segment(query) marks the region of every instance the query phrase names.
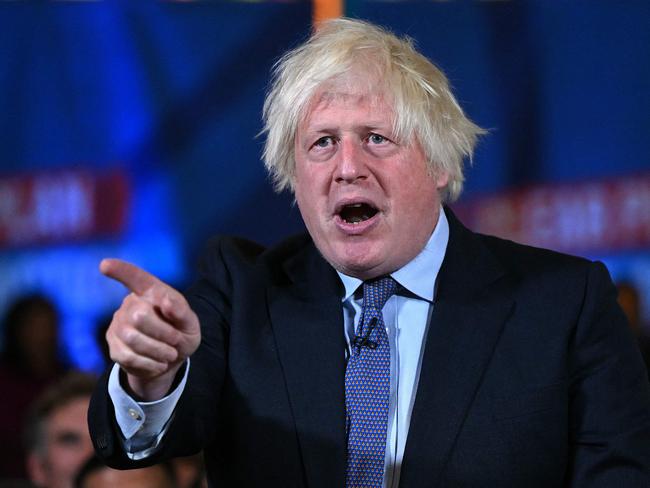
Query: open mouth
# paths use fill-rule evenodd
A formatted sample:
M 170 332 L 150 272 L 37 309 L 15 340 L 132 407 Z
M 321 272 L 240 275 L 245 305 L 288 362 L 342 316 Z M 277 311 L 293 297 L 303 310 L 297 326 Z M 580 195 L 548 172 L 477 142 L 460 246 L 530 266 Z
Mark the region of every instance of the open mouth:
M 367 203 L 354 203 L 342 207 L 338 214 L 343 221 L 347 223 L 356 224 L 368 220 L 378 213 L 378 209 Z

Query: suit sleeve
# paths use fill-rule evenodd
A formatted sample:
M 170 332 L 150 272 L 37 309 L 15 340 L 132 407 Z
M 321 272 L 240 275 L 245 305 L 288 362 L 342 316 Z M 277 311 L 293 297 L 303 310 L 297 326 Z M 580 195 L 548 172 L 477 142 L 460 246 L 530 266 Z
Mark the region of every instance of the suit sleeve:
M 570 395 L 570 457 L 566 485 L 573 488 L 626 487 L 650 487 L 650 384 L 638 350 L 633 340 L 626 320 L 616 301 L 616 291 L 604 266 L 597 262 L 589 269 L 583 305 L 570 345 L 569 363 Z
M 120 429 L 116 420 L 114 408 L 108 393 L 109 370 L 102 376 L 91 399 L 88 416 L 90 434 L 97 453 L 109 466 L 121 469 L 149 466 L 173 457 L 195 454 L 212 442 L 217 434 L 218 422 L 219 400 L 227 366 L 227 346 L 229 331 L 231 281 L 227 266 L 222 256 L 220 243 L 216 242 L 210 252 L 206 254 L 200 265 L 201 277 L 186 293 L 187 300 L 199 318 L 202 336 L 200 346 L 192 356 L 186 385 L 174 411 L 169 427 L 155 453 L 141 460 L 131 460 L 124 452 Z

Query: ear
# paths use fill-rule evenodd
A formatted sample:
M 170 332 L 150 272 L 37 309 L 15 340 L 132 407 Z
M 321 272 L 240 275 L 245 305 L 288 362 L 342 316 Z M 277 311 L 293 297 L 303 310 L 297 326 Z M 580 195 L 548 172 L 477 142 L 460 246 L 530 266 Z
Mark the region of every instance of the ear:
M 40 455 L 32 452 L 27 455 L 26 465 L 29 478 L 36 486 L 42 487 L 47 485 L 47 479 L 48 481 L 46 462 Z
M 443 170 L 439 170 L 434 173 L 434 181 L 435 179 L 437 189 L 439 190 L 443 188 L 448 187 L 447 186 L 449 182 L 449 173 Z

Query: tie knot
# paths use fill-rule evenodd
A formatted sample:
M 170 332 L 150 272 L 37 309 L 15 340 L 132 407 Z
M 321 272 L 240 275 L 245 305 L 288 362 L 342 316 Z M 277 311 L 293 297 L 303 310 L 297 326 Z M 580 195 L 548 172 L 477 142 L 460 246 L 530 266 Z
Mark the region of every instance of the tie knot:
M 370 307 L 381 311 L 389 298 L 395 293 L 397 285 L 393 278 L 389 276 L 383 276 L 369 281 L 363 281 L 363 307 L 366 308 Z

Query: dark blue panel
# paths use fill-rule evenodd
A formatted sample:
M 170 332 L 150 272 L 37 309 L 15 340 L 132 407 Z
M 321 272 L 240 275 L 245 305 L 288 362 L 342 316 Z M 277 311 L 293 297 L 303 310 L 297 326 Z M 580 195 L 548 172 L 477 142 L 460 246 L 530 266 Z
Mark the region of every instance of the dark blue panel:
M 386 3 L 354 1 L 349 9 L 350 14 L 388 25 L 398 33 L 405 33 L 415 38 L 422 50 L 445 70 L 456 88 L 461 103 L 478 123 L 493 130 L 480 145 L 475 167 L 469 174 L 467 192 L 488 192 L 524 183 L 563 181 L 609 176 L 650 169 L 650 92 L 647 88 L 650 84 L 650 2 L 639 0 L 620 2 L 609 0 L 566 2 L 527 1 L 495 2 L 471 1 Z

